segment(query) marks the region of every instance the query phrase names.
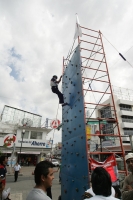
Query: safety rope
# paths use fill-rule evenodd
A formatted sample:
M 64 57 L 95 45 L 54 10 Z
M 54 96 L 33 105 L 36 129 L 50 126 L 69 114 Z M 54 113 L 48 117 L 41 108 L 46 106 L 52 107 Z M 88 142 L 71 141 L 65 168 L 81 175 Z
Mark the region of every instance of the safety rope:
M 125 62 L 126 60 L 128 64 L 133 68 L 132 64 L 121 54 L 111 42 L 103 35 L 103 32 L 102 34 L 103 36 L 110 44 L 119 54 L 119 55 Z M 131 49 L 133 46 L 130 48 Z

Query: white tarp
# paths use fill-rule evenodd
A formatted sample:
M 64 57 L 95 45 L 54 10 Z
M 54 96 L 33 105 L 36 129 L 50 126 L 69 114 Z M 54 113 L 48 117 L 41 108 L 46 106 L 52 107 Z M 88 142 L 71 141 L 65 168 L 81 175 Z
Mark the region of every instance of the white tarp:
M 78 37 L 82 37 L 82 32 L 79 22 L 78 15 L 76 13 L 76 23 L 75 32 L 74 39 L 76 40 Z

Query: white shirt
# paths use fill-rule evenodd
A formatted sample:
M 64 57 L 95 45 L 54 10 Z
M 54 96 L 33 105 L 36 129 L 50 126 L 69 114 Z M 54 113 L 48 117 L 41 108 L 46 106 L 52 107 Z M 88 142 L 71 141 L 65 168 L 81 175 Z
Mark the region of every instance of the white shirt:
M 50 86 L 53 87 L 54 86 L 58 86 L 58 83 L 56 83 L 56 80 L 52 78 L 50 82 Z
M 52 199 L 48 197 L 45 192 L 41 189 L 33 188 L 28 195 L 26 199 L 27 200 L 50 200 Z
M 88 193 L 92 195 L 93 196 L 95 196 L 94 191 L 93 193 L 92 187 L 85 192 Z M 111 196 L 115 197 L 115 191 L 113 187 L 111 187 L 111 193 L 112 191 Z
M 21 166 L 19 165 L 15 165 L 14 168 L 15 171 L 19 171 L 21 168 Z
M 96 195 L 92 197 L 88 199 L 87 197 L 85 200 L 117 200 L 119 199 L 112 196 L 107 197 L 100 195 Z

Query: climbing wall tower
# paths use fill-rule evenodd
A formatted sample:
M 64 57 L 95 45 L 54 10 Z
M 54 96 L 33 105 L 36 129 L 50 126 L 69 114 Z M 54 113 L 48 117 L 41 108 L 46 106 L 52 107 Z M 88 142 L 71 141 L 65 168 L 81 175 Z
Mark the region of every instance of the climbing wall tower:
M 122 173 L 127 173 L 126 168 L 126 164 L 124 159 L 125 155 L 120 132 L 112 89 L 103 45 L 101 32 L 79 26 L 82 30 L 82 37 L 78 38 L 78 46 L 73 46 L 69 55 L 64 61 L 63 78 L 63 92 L 65 101 L 69 104 L 63 108 L 62 117 L 62 152 L 61 181 L 61 198 L 64 200 L 72 199 L 73 200 L 80 200 L 85 190 L 90 187 L 89 178 L 89 158 L 98 155 L 101 162 L 113 153 L 114 155 L 122 158 L 124 162 L 124 170 Z M 112 150 L 108 150 L 108 148 L 103 148 L 103 141 L 116 141 L 119 146 L 119 151 Z M 87 138 L 86 134 L 87 126 L 91 126 L 93 124 L 98 127 L 97 133 L 94 129 L 89 131 L 89 137 Z M 106 100 L 110 98 L 110 103 Z M 92 151 L 91 144 L 93 144 L 93 149 Z
M 89 188 L 88 169 L 88 163 L 87 150 L 86 141 L 85 126 L 85 122 L 84 115 L 85 117 L 84 108 L 84 103 L 82 90 L 83 90 L 82 86 L 81 65 L 80 47 L 77 46 L 70 61 L 65 70 L 63 77 L 63 91 L 65 102 L 67 102 L 69 105 L 63 107 L 62 120 L 62 155 L 61 178 L 61 198 L 64 200 L 73 199 L 80 199 L 86 189 Z

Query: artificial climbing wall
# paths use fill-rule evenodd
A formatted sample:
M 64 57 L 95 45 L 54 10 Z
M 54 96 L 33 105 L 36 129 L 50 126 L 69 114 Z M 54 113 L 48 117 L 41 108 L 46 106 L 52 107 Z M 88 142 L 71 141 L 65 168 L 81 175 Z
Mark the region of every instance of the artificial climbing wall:
M 82 199 L 82 195 L 84 194 L 85 190 L 89 188 L 88 167 L 87 149 L 86 144 L 85 124 L 84 115 L 84 103 L 82 89 L 81 63 L 80 50 L 79 46 L 78 46 L 72 56 L 70 61 L 65 70 L 63 77 L 63 83 L 62 81 L 63 89 L 64 99 L 69 105 L 63 107 L 62 116 L 62 148 L 61 183 L 61 200 L 78 200 Z

